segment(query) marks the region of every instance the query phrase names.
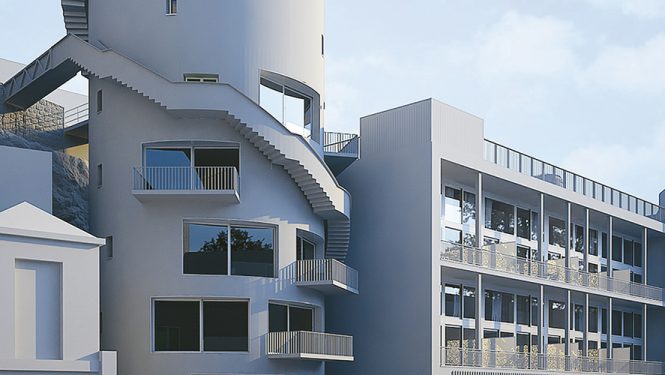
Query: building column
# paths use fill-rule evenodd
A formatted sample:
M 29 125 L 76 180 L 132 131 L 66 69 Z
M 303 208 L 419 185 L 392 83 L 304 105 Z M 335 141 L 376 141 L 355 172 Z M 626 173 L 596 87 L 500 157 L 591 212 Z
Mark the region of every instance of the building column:
M 588 272 L 589 268 L 588 264 L 589 264 L 590 240 L 590 211 L 587 207 L 585 210 L 585 218 L 584 241 L 584 253 L 583 257 L 584 267 L 584 271 Z
M 648 230 L 645 226 L 643 236 L 643 257 L 642 261 L 643 275 L 643 284 L 647 285 L 648 284 L 647 279 L 647 269 L 648 261 L 647 263 L 648 255 Z
M 483 228 L 484 230 L 484 209 L 483 186 L 483 174 L 478 172 L 478 178 L 476 182 L 476 234 L 476 244 L 477 248 L 481 249 L 483 247 L 484 243 Z
M 545 229 L 544 227 L 545 223 L 545 211 L 544 194 L 540 193 L 539 221 L 538 225 L 539 229 L 538 238 L 538 251 L 539 261 L 545 261 L 544 252 L 545 241 L 544 237 Z
M 476 293 L 475 315 L 476 345 L 476 350 L 483 350 L 482 340 L 483 336 L 484 309 L 484 296 L 482 274 L 477 274 Z
M 540 284 L 539 303 L 539 310 L 538 308 L 539 314 L 538 327 L 539 349 L 539 354 L 546 354 L 546 344 L 544 320 L 545 315 L 544 310 L 545 310 L 544 293 L 544 286 Z
M 588 343 L 589 335 L 589 294 L 585 292 L 584 313 L 584 317 L 583 340 L 583 356 L 588 358 L 589 347 Z
M 571 230 L 572 218 L 571 219 L 572 213 L 572 204 L 569 202 L 567 202 L 566 226 L 565 231 L 566 235 L 565 258 L 565 266 L 568 270 L 570 267 L 571 243 L 573 236 L 573 230 Z M 569 279 L 569 275 L 567 273 L 567 279 Z
M 643 329 L 642 336 L 642 359 L 646 361 L 647 359 L 647 335 L 648 331 L 647 326 L 647 312 L 648 308 L 647 304 L 643 304 L 643 318 L 642 331 Z
M 612 340 L 612 332 L 613 316 L 612 312 L 613 308 L 613 301 L 612 297 L 608 298 L 607 322 L 608 325 L 607 330 L 607 359 L 613 359 Z
M 609 218 L 608 239 L 608 243 L 607 266 L 607 276 L 612 278 L 613 274 L 612 263 L 613 241 L 613 217 L 611 216 Z
M 571 317 L 573 310 L 571 304 L 571 291 L 567 289 L 566 294 L 566 308 L 565 341 L 565 355 L 570 357 L 571 353 L 571 347 L 570 343 L 571 333 L 571 322 L 572 324 Z

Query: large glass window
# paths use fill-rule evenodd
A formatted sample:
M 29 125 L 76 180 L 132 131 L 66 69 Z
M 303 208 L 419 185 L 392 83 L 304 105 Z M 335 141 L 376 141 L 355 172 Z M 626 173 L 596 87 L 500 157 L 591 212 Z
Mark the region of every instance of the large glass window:
M 445 190 L 445 207 L 444 205 L 445 219 L 448 221 L 456 223 L 462 223 L 462 194 L 461 190 L 445 186 Z
M 608 330 L 608 316 L 607 309 L 603 308 L 602 307 L 601 314 L 601 333 L 603 334 L 607 334 Z
M 234 275 L 268 277 L 274 277 L 274 229 L 257 227 L 226 225 L 217 225 L 186 223 L 184 233 L 185 242 L 184 265 L 184 273 L 191 274 Z
M 539 323 L 540 317 L 540 307 L 539 302 L 537 297 L 532 297 L 531 300 L 531 325 L 536 327 Z
M 455 229 L 447 227 L 444 230 L 444 240 L 448 242 L 453 243 L 461 244 L 462 242 L 462 231 Z
M 517 324 L 530 325 L 531 323 L 530 315 L 531 309 L 531 298 L 528 296 L 521 296 L 517 295 Z
M 462 214 L 462 222 L 469 225 L 474 226 L 476 221 L 476 197 L 474 193 L 466 192 L 466 190 L 463 194 L 464 196 Z
M 200 351 L 200 303 L 197 301 L 155 301 L 154 306 L 154 334 L 155 338 L 154 347 L 154 351 Z
M 599 240 L 598 235 L 598 231 L 590 228 L 589 233 L 589 254 L 591 255 L 598 256 Z
M 283 304 L 269 303 L 269 332 L 276 332 L 299 331 L 313 331 L 314 327 L 314 310 L 310 308 L 301 307 Z
M 310 260 L 315 259 L 316 247 L 314 243 L 307 240 L 297 235 L 297 239 L 296 250 L 297 260 Z
M 623 336 L 626 337 L 633 337 L 633 330 L 634 326 L 633 319 L 633 315 L 632 313 L 624 312 L 623 315 Z
M 608 259 L 608 249 L 609 245 L 608 244 L 608 234 L 603 232 L 602 235 L 602 258 Z
M 643 259 L 642 247 L 641 243 L 635 242 L 634 245 L 634 266 L 641 267 L 642 267 L 642 257 Z
M 465 287 L 463 289 L 463 317 L 470 319 L 475 319 L 475 304 L 476 292 L 475 288 Z
M 634 322 L 633 336 L 636 338 L 642 338 L 642 315 L 640 314 L 633 314 L 633 324 Z
M 621 336 L 622 334 L 622 313 L 621 311 L 613 310 L 612 313 L 612 335 Z
M 584 227 L 577 225 L 575 225 L 575 229 L 574 248 L 576 252 L 584 253 Z
M 214 301 L 154 301 L 154 351 L 187 351 L 191 352 L 204 351 L 248 351 L 248 302 Z M 203 348 L 201 348 L 201 337 L 203 337 Z
M 550 216 L 549 221 L 549 244 L 558 246 L 564 248 L 566 247 L 566 229 L 564 221 Z
M 514 296 L 513 294 L 497 292 L 489 290 L 485 292 L 485 320 L 512 323 L 514 323 Z
M 203 301 L 203 325 L 204 351 L 248 351 L 248 304 L 244 302 Z
M 459 326 L 445 326 L 445 332 L 446 348 L 460 348 L 462 340 L 462 328 Z
M 623 258 L 624 263 L 629 265 L 633 265 L 633 241 L 626 239 L 624 239 L 624 260 Z
M 575 304 L 574 306 L 573 321 L 573 330 L 578 331 L 584 331 L 584 306 Z
M 452 317 L 461 317 L 461 287 L 458 285 L 453 285 L 445 284 L 445 315 Z
M 549 306 L 549 328 L 558 328 L 563 329 L 565 328 L 566 314 L 566 304 L 562 302 L 550 301 Z
M 622 240 L 620 237 L 616 236 L 612 236 L 612 260 L 615 261 L 621 262 L 622 260 Z
M 287 86 L 277 83 L 265 78 L 261 78 L 260 85 L 260 105 L 276 119 L 279 121 L 292 132 L 310 138 L 312 130 L 313 114 L 313 98 Z
M 517 236 L 525 239 L 529 239 L 531 235 L 531 215 L 530 211 L 522 208 L 517 208 Z
M 531 211 L 531 240 L 535 241 L 539 239 L 540 234 L 539 233 L 539 223 L 540 221 L 538 212 Z
M 485 216 L 485 227 L 492 230 L 509 234 L 514 234 L 514 215 L 514 206 L 501 202 L 490 199 L 486 199 Z
M 598 308 L 596 307 L 589 307 L 589 331 L 592 332 L 597 333 L 598 331 Z

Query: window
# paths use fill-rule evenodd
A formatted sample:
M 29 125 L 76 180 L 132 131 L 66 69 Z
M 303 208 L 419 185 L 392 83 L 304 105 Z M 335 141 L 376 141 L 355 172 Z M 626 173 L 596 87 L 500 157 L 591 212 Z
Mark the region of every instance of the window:
M 155 338 L 154 351 L 200 351 L 200 301 L 154 301 L 154 334 Z
M 322 33 L 321 38 L 321 55 L 324 56 L 325 54 L 325 37 Z
M 635 361 L 643 360 L 642 355 L 642 346 L 640 345 L 635 345 L 632 347 L 631 358 L 633 360 L 637 360 Z
M 309 137 L 312 135 L 313 111 L 313 98 L 303 93 L 284 85 L 262 77 L 260 81 L 260 106 L 263 108 L 293 133 L 299 134 L 305 137 Z
M 234 275 L 266 277 L 274 277 L 274 229 L 270 228 L 247 226 L 198 224 L 185 223 L 184 274 Z
M 633 332 L 633 336 L 636 338 L 642 338 L 642 315 L 640 314 L 635 313 L 634 315 L 633 313 L 633 323 L 634 327 Z
M 103 186 L 103 168 L 102 164 L 98 164 L 97 169 L 97 184 L 98 188 Z
M 612 236 L 612 260 L 615 261 L 621 262 L 622 260 L 622 240 L 621 238 L 616 236 Z
M 463 343 L 462 341 L 463 348 L 469 348 L 473 349 L 475 346 L 475 341 L 476 339 L 475 335 L 476 333 L 475 329 L 471 328 L 464 328 L 463 331 Z
M 530 352 L 530 345 L 531 343 L 530 334 L 526 333 L 517 333 L 516 340 L 517 348 L 517 352 L 522 353 L 526 353 Z
M 642 247 L 641 243 L 635 242 L 634 245 L 634 255 L 633 259 L 634 263 L 634 266 L 638 267 L 642 267 L 642 257 L 643 259 L 642 251 Z
M 588 272 L 591 273 L 598 273 L 598 265 L 593 263 L 589 263 L 588 266 Z
M 635 273 L 631 271 L 631 281 L 636 283 L 641 284 L 643 281 L 642 275 L 640 274 Z
M 106 242 L 105 245 L 102 246 L 101 250 L 103 254 L 106 254 L 106 257 L 110 259 L 113 258 L 114 254 L 113 249 L 113 236 L 109 236 L 105 238 Z
M 456 189 L 449 187 L 445 187 L 445 205 L 444 209 L 445 215 L 445 220 L 456 223 L 461 223 L 462 219 L 462 194 L 461 190 Z
M 531 215 L 530 211 L 525 209 L 517 208 L 517 236 L 525 239 L 529 239 L 531 235 Z
M 539 239 L 540 234 L 539 233 L 539 216 L 538 212 L 533 212 L 532 210 L 531 215 L 531 240 L 535 241 Z
M 189 73 L 191 74 L 185 74 L 184 77 L 184 82 L 205 83 L 218 83 L 219 81 L 219 75 L 217 74 L 193 74 Z
M 612 335 L 621 336 L 622 334 L 622 312 L 620 311 L 613 310 L 612 313 Z
M 463 202 L 462 217 L 462 222 L 471 226 L 475 226 L 476 218 L 476 197 L 474 193 L 466 192 L 466 190 L 463 194 L 464 198 Z
M 167 5 L 166 14 L 169 15 L 175 15 L 177 12 L 177 0 L 167 0 Z
M 307 240 L 299 236 L 297 236 L 296 252 L 297 260 L 310 260 L 315 259 L 316 250 L 316 246 L 314 243 Z
M 461 244 L 462 238 L 462 232 L 459 230 L 447 227 L 445 229 L 444 237 L 444 241 L 452 243 Z
M 565 225 L 564 221 L 553 217 L 549 217 L 549 244 L 558 246 L 562 248 L 566 248 L 566 232 Z
M 248 303 L 237 301 L 154 301 L 154 351 L 183 351 L 194 352 L 201 351 L 201 337 L 203 337 L 203 351 L 248 351 Z
M 493 330 L 485 329 L 483 333 L 483 338 L 487 339 L 488 338 L 498 338 L 499 336 L 499 331 L 495 330 Z
M 274 303 L 269 303 L 269 332 L 276 332 L 301 331 L 314 331 L 314 309 Z
M 549 312 L 549 328 L 556 328 L 565 329 L 566 311 L 566 304 L 562 302 L 550 301 Z
M 492 230 L 509 234 L 514 234 L 514 206 L 490 199 L 486 199 L 485 216 L 485 227 Z
M 633 320 L 633 314 L 631 313 L 624 312 L 623 315 L 623 336 L 626 337 L 633 337 L 633 327 L 634 329 Z
M 584 253 L 584 237 L 585 236 L 584 232 L 585 232 L 583 227 L 578 225 L 575 225 L 575 229 L 574 248 L 576 252 Z
M 96 101 L 97 109 L 97 113 L 101 113 L 103 109 L 103 94 L 102 90 L 98 90 L 97 93 Z
M 453 285 L 445 284 L 445 315 L 452 317 L 461 317 L 461 287 L 457 285 Z
M 589 307 L 589 331 L 592 332 L 597 333 L 598 331 L 598 308 L 596 307 Z
M 607 311 L 604 307 L 601 311 L 601 325 L 602 329 L 601 333 L 603 334 L 607 334 L 608 330 L 608 316 Z
M 204 351 L 248 351 L 248 304 L 244 302 L 203 301 L 203 339 Z
M 602 233 L 602 258 L 608 259 L 608 236 L 606 233 Z
M 475 319 L 475 306 L 476 292 L 475 288 L 465 287 L 463 289 L 463 317 L 470 319 Z
M 530 325 L 531 323 L 530 315 L 531 307 L 531 298 L 528 296 L 521 296 L 517 295 L 517 324 Z
M 460 348 L 462 339 L 462 328 L 459 326 L 445 326 L 445 332 L 446 348 Z
M 592 255 L 597 256 L 598 254 L 598 246 L 599 244 L 598 231 L 590 228 L 589 233 L 589 254 Z
M 514 323 L 514 295 L 508 293 L 504 293 L 487 290 L 485 293 L 485 320 L 510 323 Z
M 629 265 L 633 265 L 633 241 L 626 239 L 624 239 L 624 263 Z
M 572 330 L 583 332 L 584 330 L 584 307 L 581 305 L 574 304 L 573 321 L 573 325 Z
M 540 308 L 539 304 L 538 299 L 537 297 L 532 297 L 531 300 L 531 325 L 534 326 L 538 326 L 540 318 Z

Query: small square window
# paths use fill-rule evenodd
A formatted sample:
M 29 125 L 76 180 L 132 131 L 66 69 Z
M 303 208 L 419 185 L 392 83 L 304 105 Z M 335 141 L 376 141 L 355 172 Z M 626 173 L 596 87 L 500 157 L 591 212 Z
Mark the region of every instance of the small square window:
M 102 164 L 98 164 L 97 169 L 97 185 L 98 187 L 102 187 L 103 181 L 103 168 Z
M 102 112 L 103 108 L 103 94 L 102 90 L 98 90 L 97 95 L 97 111 L 98 113 Z

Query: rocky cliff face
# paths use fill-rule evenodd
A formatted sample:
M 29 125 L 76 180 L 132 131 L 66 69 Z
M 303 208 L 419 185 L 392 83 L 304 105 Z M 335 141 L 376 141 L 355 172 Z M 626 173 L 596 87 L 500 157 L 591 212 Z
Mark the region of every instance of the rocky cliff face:
M 82 160 L 53 149 L 47 145 L 58 143 L 58 140 L 52 139 L 58 135 L 50 135 L 46 133 L 38 137 L 32 136 L 28 139 L 12 132 L 0 129 L 0 145 L 52 152 L 53 168 L 53 214 L 63 220 L 83 230 L 88 230 L 88 189 L 89 173 L 87 164 Z

